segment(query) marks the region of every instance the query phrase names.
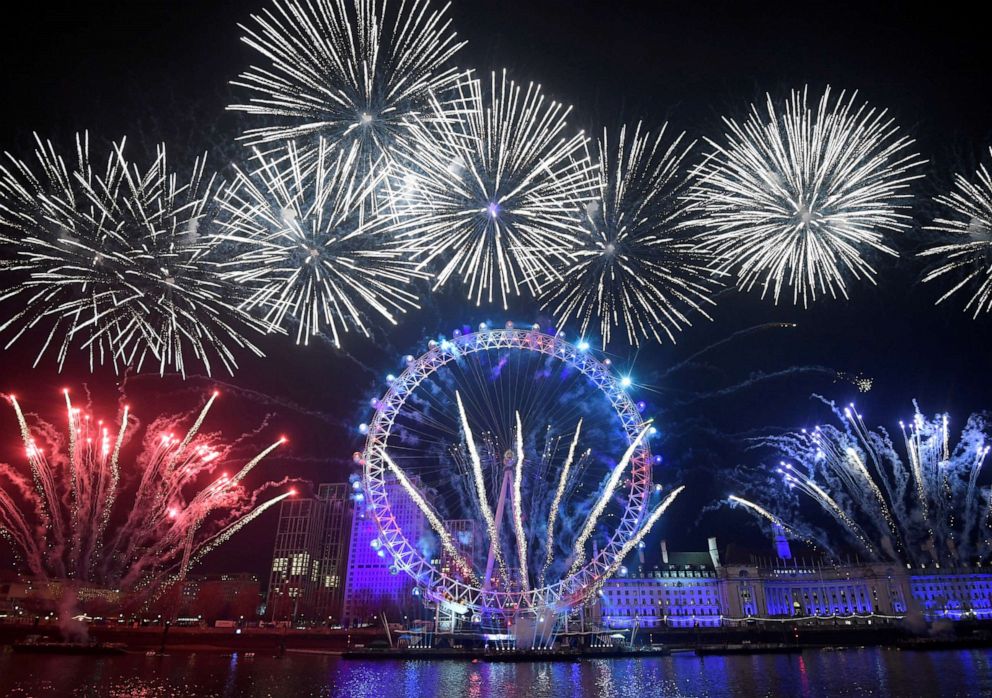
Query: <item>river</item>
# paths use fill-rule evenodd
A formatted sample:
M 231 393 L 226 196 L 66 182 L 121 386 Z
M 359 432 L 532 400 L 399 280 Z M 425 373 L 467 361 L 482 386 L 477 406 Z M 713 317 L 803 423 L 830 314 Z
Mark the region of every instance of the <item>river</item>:
M 572 696 L 642 697 L 651 696 L 992 696 L 992 650 L 911 652 L 873 648 L 809 652 L 793 655 L 674 657 L 529 664 L 449 661 L 355 661 L 333 656 L 290 653 L 285 657 L 178 653 L 163 657 L 135 654 L 102 657 L 0 654 L 0 696 L 120 696 L 184 698 L 250 696 L 338 696 L 379 698 L 433 696 L 444 698 L 536 698 Z

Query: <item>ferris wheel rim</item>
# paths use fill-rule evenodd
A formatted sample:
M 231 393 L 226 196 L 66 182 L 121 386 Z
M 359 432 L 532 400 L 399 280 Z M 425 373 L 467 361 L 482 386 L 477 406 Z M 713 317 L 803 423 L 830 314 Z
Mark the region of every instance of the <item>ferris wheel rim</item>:
M 386 446 L 395 420 L 406 400 L 428 377 L 459 357 L 485 351 L 505 349 L 532 351 L 556 358 L 581 372 L 602 392 L 619 418 L 629 446 L 646 424 L 636 405 L 608 364 L 597 359 L 589 351 L 568 342 L 560 335 L 547 334 L 536 328 L 518 329 L 509 326 L 502 330 L 480 327 L 479 331 L 461 334 L 441 342 L 431 341 L 425 353 L 411 361 L 400 375 L 392 379 L 384 396 L 375 402 L 375 413 L 369 424 L 363 458 L 363 483 L 370 509 L 384 545 L 399 568 L 432 594 L 474 610 L 514 611 L 572 607 L 581 603 L 604 581 L 606 571 L 614 564 L 623 545 L 636 531 L 644 514 L 652 486 L 650 445 L 644 439 L 634 451 L 630 461 L 631 476 L 623 514 L 607 545 L 574 573 L 545 586 L 520 591 L 485 589 L 473 586 L 441 572 L 409 542 L 393 516 L 385 486 L 387 469 L 381 454 Z

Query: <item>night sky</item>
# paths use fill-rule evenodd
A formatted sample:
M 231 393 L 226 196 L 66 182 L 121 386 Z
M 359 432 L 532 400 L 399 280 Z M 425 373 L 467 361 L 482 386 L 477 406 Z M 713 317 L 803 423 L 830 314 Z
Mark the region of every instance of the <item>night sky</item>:
M 991 318 L 973 320 L 960 310 L 960 298 L 935 309 L 942 287 L 919 284 L 923 268 L 913 256 L 928 238 L 919 228 L 933 214 L 924 201 L 959 169 L 970 173 L 992 142 L 992 107 L 987 28 L 961 6 L 945 3 L 917 15 L 900 3 L 692 3 L 556 0 L 462 0 L 451 8 L 460 35 L 469 42 L 458 63 L 484 72 L 506 66 L 515 80 L 540 82 L 550 95 L 575 107 L 570 123 L 589 131 L 641 119 L 652 127 L 666 121 L 695 138 L 721 135 L 720 116 L 740 114 L 766 91 L 778 96 L 795 87 L 856 89 L 873 105 L 887 108 L 929 161 L 926 179 L 915 187 L 917 226 L 894 242 L 902 257 L 877 259 L 879 286 L 854 283 L 849 300 L 818 301 L 811 310 L 772 305 L 755 294 L 722 293 L 711 322 L 699 321 L 672 346 L 611 347 L 614 363 L 632 372 L 635 398 L 648 400 L 662 430 L 663 481 L 690 485 L 653 537 L 668 537 L 672 549 L 700 549 L 709 534 L 767 551 L 756 526 L 741 512 L 698 513 L 704 506 L 729 494 L 720 473 L 737 465 L 758 466 L 763 454 L 744 451 L 742 436 L 810 425 L 830 417 L 813 393 L 844 402 L 856 399 L 869 424 L 891 427 L 911 413 L 914 398 L 926 413 L 947 411 L 958 426 L 974 411 L 992 407 L 988 364 Z M 240 153 L 237 119 L 223 110 L 232 92 L 226 84 L 253 59 L 236 26 L 264 3 L 258 1 L 50 2 L 8 27 L 0 46 L 1 148 L 27 158 L 33 130 L 64 144 L 82 128 L 101 139 L 128 136 L 133 156 L 164 138 L 179 165 L 208 149 L 217 168 Z M 244 356 L 235 379 L 224 378 L 212 425 L 235 435 L 268 419 L 265 436 L 286 433 L 292 441 L 286 454 L 255 472 L 277 479 L 287 474 L 314 481 L 337 481 L 351 473 L 351 453 L 362 445 L 355 425 L 369 418 L 368 399 L 384 390 L 384 374 L 397 371 L 401 355 L 420 352 L 429 337 L 481 321 L 549 322 L 532 302 L 521 299 L 512 310 L 468 307 L 453 290 L 426 299 L 424 310 L 406 315 L 399 326 L 370 339 L 348 336 L 341 352 L 323 344 L 297 348 L 288 338 L 265 339 L 266 359 Z M 55 411 L 60 386 L 88 387 L 110 413 L 121 380 L 106 366 L 90 375 L 80 356 L 59 375 L 52 355 L 31 369 L 37 345 L 30 340 L 0 354 L 0 391 L 17 393 L 27 409 Z M 219 378 L 160 379 L 155 375 L 128 376 L 126 390 L 138 415 L 192 408 Z M 261 518 L 227 548 L 208 558 L 205 570 L 267 570 L 275 514 Z M 797 328 L 765 327 L 744 334 L 705 355 L 703 363 L 663 376 L 666 369 L 713 342 L 768 323 L 797 323 Z M 832 372 L 872 377 L 873 389 L 865 395 Z M 17 435 L 13 413 L 0 414 L 0 430 L 11 445 Z M 770 373 L 747 388 L 726 390 Z

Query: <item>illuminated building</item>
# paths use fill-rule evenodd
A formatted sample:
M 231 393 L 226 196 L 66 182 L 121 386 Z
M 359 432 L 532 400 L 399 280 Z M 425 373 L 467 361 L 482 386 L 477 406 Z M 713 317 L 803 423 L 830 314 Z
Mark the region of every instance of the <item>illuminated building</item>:
M 414 579 L 394 564 L 380 538 L 380 532 L 363 493 L 359 490 L 354 493 L 355 503 L 352 520 L 342 616 L 343 624 L 347 626 L 374 621 L 383 612 L 394 619 L 401 620 L 403 615 L 421 610 L 420 598 L 416 596 Z M 390 510 L 398 525 L 412 542 L 429 540 L 431 536 L 423 514 L 398 481 L 390 479 L 385 484 L 390 503 Z M 419 478 L 411 476 L 410 480 L 419 490 L 422 486 Z M 430 551 L 425 551 L 425 557 L 431 558 Z
M 850 624 L 869 624 L 877 619 L 894 620 L 916 612 L 928 620 L 947 619 L 951 620 L 992 619 L 992 573 L 979 566 L 950 569 L 935 567 L 910 568 L 886 563 L 864 563 L 832 564 L 822 560 L 796 558 L 753 559 L 747 563 L 721 564 L 712 539 L 709 553 L 668 553 L 663 541 L 661 564 L 632 577 L 622 575 L 606 582 L 599 594 L 598 613 L 604 628 L 650 628 L 734 627 L 743 623 L 792 619 L 809 621 L 843 619 Z M 780 537 L 776 541 L 776 551 L 784 551 Z
M 284 499 L 281 505 L 273 556 L 267 600 L 266 617 L 275 621 L 287 620 L 319 624 L 334 623 L 340 621 L 343 596 L 343 574 L 350 519 L 348 510 L 351 487 L 346 483 L 320 484 L 315 498 Z

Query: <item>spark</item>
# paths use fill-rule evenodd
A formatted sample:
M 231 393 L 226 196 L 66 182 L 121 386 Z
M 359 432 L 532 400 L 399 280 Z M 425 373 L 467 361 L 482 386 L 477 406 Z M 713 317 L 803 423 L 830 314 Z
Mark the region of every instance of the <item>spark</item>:
M 522 484 L 524 459 L 523 432 L 519 411 L 514 414 L 516 418 L 516 452 L 513 482 L 513 498 L 512 505 L 518 561 L 520 568 L 520 575 L 523 591 L 529 590 L 527 542 L 523 519 Z
M 297 344 L 307 344 L 312 337 L 328 331 L 335 346 L 340 346 L 342 333 L 352 329 L 369 336 L 368 314 L 396 325 L 396 314 L 418 306 L 417 296 L 407 288 L 415 273 L 386 235 L 376 229 L 379 219 L 369 208 L 369 197 L 384 174 L 377 167 L 371 176 L 360 176 L 355 168 L 356 149 L 334 149 L 327 141 L 320 140 L 315 152 L 308 156 L 293 143 L 274 153 L 255 152 L 256 169 L 250 173 L 236 167 L 236 181 L 221 204 L 230 215 L 222 238 L 236 246 L 232 259 L 223 264 L 224 277 L 248 290 L 243 310 L 260 313 L 267 331 L 278 332 L 295 323 Z
M 617 486 L 632 457 L 651 428 L 650 421 L 642 429 L 628 447 L 618 464 L 614 467 L 604 488 L 592 509 L 574 545 L 575 555 L 569 574 L 575 574 L 585 561 L 585 545 L 592 534 L 599 519 L 612 497 Z
M 755 104 L 743 124 L 724 118 L 728 131 L 721 143 L 707 139 L 712 151 L 694 173 L 694 182 L 688 195 L 692 208 L 688 225 L 699 228 L 703 247 L 716 257 L 716 270 L 737 273 L 737 286 L 746 291 L 758 287 L 778 303 L 784 287 L 792 287 L 794 304 L 806 306 L 820 295 L 847 297 L 848 277 L 873 282 L 876 272 L 866 255 L 873 252 L 896 256 L 896 251 L 885 242 L 885 233 L 901 233 L 912 222 L 907 212 L 910 182 L 923 176 L 916 171 L 924 162 L 909 150 L 914 141 L 901 135 L 887 112 L 857 103 L 857 92 L 847 97 L 844 91 L 833 101 L 828 87 L 814 110 L 807 106 L 807 89 L 792 92 L 782 111 L 769 95 L 764 116 Z
M 652 511 L 638 531 L 626 541 L 615 558 L 613 563 L 602 576 L 607 579 L 613 576 L 626 558 L 641 542 L 645 536 L 649 533 L 660 518 L 685 488 L 684 484 L 671 491 L 663 501 Z
M 231 83 L 246 90 L 249 101 L 230 105 L 228 109 L 246 113 L 260 125 L 249 128 L 241 138 L 251 145 L 285 142 L 316 143 L 321 140 L 345 150 L 357 148 L 357 164 L 371 170 L 382 157 L 389 157 L 396 143 L 406 139 L 411 119 L 429 111 L 429 95 L 447 90 L 457 78 L 457 70 L 445 66 L 461 47 L 448 16 L 449 3 L 439 8 L 428 0 L 404 0 L 396 6 L 383 0 L 274 0 L 272 8 L 252 16 L 252 26 L 242 26 L 244 42 L 263 59 Z
M 978 414 L 969 419 L 956 446 L 951 446 L 947 414 L 928 419 L 917 410 L 911 422 L 901 423 L 903 456 L 883 429 L 870 430 L 852 404 L 842 409 L 832 406 L 842 426 L 826 425 L 758 440 L 758 444 L 771 448 L 787 457 L 776 469 L 787 494 L 794 490 L 834 519 L 842 531 L 874 559 L 916 564 L 947 561 L 958 565 L 992 556 L 992 524 L 987 492 L 977 485 L 989 451 L 986 420 Z M 772 497 L 774 514 L 756 504 L 730 498 L 798 535 L 817 540 L 829 550 L 829 538 L 802 521 L 801 500 L 778 496 L 758 474 L 746 483 Z
M 567 456 L 560 473 L 557 487 L 549 511 L 545 546 L 546 550 L 545 562 L 540 575 L 540 586 L 543 586 L 543 581 L 547 570 L 550 566 L 554 556 L 555 527 L 559 511 L 567 484 L 582 426 L 582 420 L 580 417 L 568 451 Z
M 923 281 L 928 282 L 944 277 L 955 277 L 955 284 L 937 300 L 938 304 L 961 292 L 970 294 L 964 306 L 976 319 L 982 312 L 992 312 L 992 210 L 992 174 L 985 163 L 978 168 L 974 182 L 959 174 L 955 176 L 954 189 L 935 198 L 935 202 L 944 209 L 943 214 L 926 227 L 957 239 L 953 242 L 933 246 L 919 254 L 936 258 L 937 265 L 925 274 Z
M 487 90 L 481 81 L 467 73 L 458 83 L 453 101 L 457 109 L 433 99 L 434 120 L 419 123 L 402 151 L 395 189 L 402 191 L 395 200 L 396 223 L 389 227 L 423 269 L 437 268 L 434 289 L 457 279 L 466 286 L 466 297 L 478 305 L 498 298 L 506 309 L 509 295 L 520 295 L 522 287 L 533 295 L 549 280 L 561 281 L 553 261 L 566 262 L 583 232 L 577 213 L 595 193 L 594 173 L 583 134 L 566 135 L 566 118 L 571 109 L 546 98 L 537 84 L 522 86 L 508 79 L 505 72 L 491 75 Z
M 675 334 L 691 324 L 690 314 L 698 314 L 709 319 L 705 306 L 714 304 L 709 295 L 715 286 L 709 259 L 677 224 L 686 217 L 685 180 L 680 170 L 694 143 L 684 143 L 684 133 L 666 139 L 667 124 L 654 134 L 643 130 L 639 122 L 629 136 L 626 125 L 620 130 L 616 145 L 611 144 L 607 130 L 598 142 L 597 200 L 586 206 L 581 218 L 585 232 L 571 256 L 560 267 L 561 282 L 547 285 L 542 301 L 562 323 L 574 318 L 580 323 L 579 334 L 585 336 L 591 326 L 597 323 L 604 347 L 610 342 L 615 327 L 629 343 L 637 345 L 641 338 L 675 341 Z
M 256 321 L 237 307 L 238 289 L 218 275 L 219 245 L 214 229 L 216 177 L 207 173 L 204 158 L 198 158 L 185 179 L 170 171 L 163 145 L 145 170 L 125 158 L 125 140 L 113 145 L 103 165 L 91 159 L 88 133 L 75 135 L 76 154 L 69 166 L 51 142 L 35 137 L 39 170 L 7 153 L 7 165 L 0 165 L 0 224 L 17 234 L 0 233 L 6 256 L 0 270 L 13 276 L 0 296 L 8 309 L 0 321 L 0 331 L 12 332 L 7 348 L 36 327 L 45 333 L 35 363 L 54 345 L 60 370 L 72 351 L 88 354 L 90 370 L 106 362 L 118 370 L 129 367 L 139 370 L 148 362 L 161 373 L 171 368 L 185 375 L 190 363 L 199 364 L 210 374 L 216 361 L 230 374 L 237 368 L 236 353 L 242 349 L 261 356 L 253 341 L 261 329 Z
M 275 483 L 267 483 L 257 490 L 246 489 L 239 480 L 278 444 L 274 444 L 255 457 L 233 479 L 215 474 L 227 462 L 233 446 L 214 435 L 195 435 L 213 400 L 209 400 L 184 438 L 174 437 L 175 418 L 160 417 L 145 427 L 140 449 L 122 479 L 120 460 L 123 448 L 138 428 L 131 420 L 130 409 L 125 405 L 115 436 L 106 425 L 73 406 L 65 390 L 69 439 L 60 435 L 55 427 L 40 420 L 34 429 L 27 424 L 17 399 L 8 397 L 16 415 L 34 488 L 16 465 L 0 464 L 0 525 L 27 572 L 39 579 L 69 579 L 105 587 L 127 589 L 146 599 L 160 591 L 163 583 L 188 569 L 188 564 L 223 542 L 260 513 L 255 503 L 260 492 Z M 43 439 L 51 445 L 44 449 L 37 439 Z
M 470 580 L 472 584 L 478 586 L 479 581 L 470 565 L 461 554 L 443 523 L 399 466 L 382 449 L 381 454 L 389 469 L 396 477 L 403 488 L 426 518 L 440 539 L 443 548 L 465 577 Z
M 499 544 L 495 520 L 489 503 L 481 461 L 475 442 L 474 436 L 468 421 L 460 393 L 456 391 L 455 396 L 466 446 L 469 453 L 478 502 L 486 526 L 490 541 L 498 541 L 494 546 L 497 562 L 505 579 L 506 571 L 505 561 Z

